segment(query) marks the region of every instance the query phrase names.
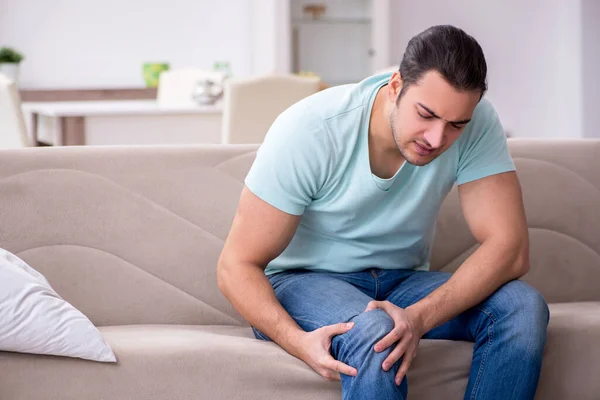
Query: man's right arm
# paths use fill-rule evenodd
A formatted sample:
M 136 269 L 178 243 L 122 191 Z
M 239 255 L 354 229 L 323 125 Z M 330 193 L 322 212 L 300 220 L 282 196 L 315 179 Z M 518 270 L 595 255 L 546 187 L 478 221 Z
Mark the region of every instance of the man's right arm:
M 255 195 L 246 186 L 242 192 L 238 209 L 218 263 L 218 282 L 220 290 L 246 320 L 253 326 L 265 334 L 290 354 L 304 361 L 327 380 L 338 380 L 340 372 L 345 374 L 354 376 L 358 372 L 353 368 L 333 359 L 328 352 L 327 344 L 333 336 L 347 332 L 353 326 L 342 323 L 324 327 L 310 333 L 303 331 L 280 304 L 270 283 L 264 272 L 268 263 L 283 252 L 293 237 L 301 217 L 286 213 L 272 206 Z
M 251 192 L 248 188 L 244 187 L 237 212 L 220 258 L 218 266 L 218 282 L 220 290 L 247 321 L 290 353 L 296 356 L 294 347 L 302 330 L 279 303 L 264 270 L 269 262 L 280 254 L 290 242 L 298 226 L 300 216 L 285 213 L 266 203 Z

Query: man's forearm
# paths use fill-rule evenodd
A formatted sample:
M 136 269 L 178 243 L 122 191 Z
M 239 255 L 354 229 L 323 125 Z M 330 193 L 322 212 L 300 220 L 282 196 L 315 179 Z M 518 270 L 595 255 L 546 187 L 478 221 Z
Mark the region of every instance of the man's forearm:
M 415 313 L 422 323 L 424 333 L 442 324 L 483 301 L 504 284 L 523 275 L 528 268 L 527 251 L 514 245 L 509 245 L 500 241 L 489 240 L 481 245 L 458 269 L 449 280 L 422 300 L 406 309 Z
M 265 334 L 289 353 L 297 357 L 295 345 L 298 336 L 304 332 L 289 315 L 279 302 L 269 281 L 261 268 L 251 265 L 236 265 L 234 273 L 229 267 L 219 267 L 218 275 L 219 287 L 227 298 L 244 318 L 253 326 Z

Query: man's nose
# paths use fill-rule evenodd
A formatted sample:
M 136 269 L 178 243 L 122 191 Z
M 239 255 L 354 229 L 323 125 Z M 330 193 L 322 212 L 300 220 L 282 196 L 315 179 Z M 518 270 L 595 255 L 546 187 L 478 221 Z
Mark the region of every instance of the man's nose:
M 444 124 L 436 124 L 425 132 L 424 138 L 428 145 L 432 148 L 438 148 L 442 145 L 444 137 L 444 128 L 445 128 Z

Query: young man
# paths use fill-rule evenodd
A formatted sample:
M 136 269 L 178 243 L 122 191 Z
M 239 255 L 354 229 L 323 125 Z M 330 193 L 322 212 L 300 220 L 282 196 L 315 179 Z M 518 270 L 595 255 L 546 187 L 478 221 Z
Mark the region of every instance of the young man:
M 486 90 L 486 64 L 483 53 L 475 39 L 453 26 L 435 26 L 414 37 L 408 44 L 398 72 L 370 77 L 358 84 L 334 87 L 303 100 L 282 113 L 271 127 L 247 177 L 237 213 L 218 265 L 219 288 L 255 329 L 256 338 L 272 340 L 327 379 L 341 379 L 343 399 L 406 399 L 407 391 L 406 375 L 421 338 L 474 341 L 472 364 L 465 399 L 533 399 L 540 371 L 549 313 L 542 295 L 518 279 L 528 271 L 528 235 L 520 187 L 500 123 L 492 106 L 482 97 Z M 452 274 L 427 271 L 434 227 L 442 201 L 456 182 L 465 218 L 480 247 Z

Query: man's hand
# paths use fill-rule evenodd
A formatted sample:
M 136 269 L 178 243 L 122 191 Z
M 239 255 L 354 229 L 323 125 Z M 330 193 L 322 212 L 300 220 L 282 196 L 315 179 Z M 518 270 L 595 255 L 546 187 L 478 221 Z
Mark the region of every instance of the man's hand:
M 373 347 L 376 352 L 380 352 L 388 348 L 398 341 L 396 346 L 382 364 L 382 368 L 387 371 L 391 368 L 396 361 L 403 357 L 402 363 L 396 375 L 395 381 L 396 385 L 400 385 L 410 366 L 416 354 L 420 339 L 425 334 L 422 323 L 418 317 L 408 309 L 403 309 L 395 305 L 388 301 L 371 301 L 366 307 L 365 312 L 377 309 L 378 308 L 383 310 L 394 320 L 394 328 Z
M 341 323 L 322 327 L 313 331 L 304 333 L 298 341 L 299 355 L 302 360 L 328 381 L 341 380 L 340 373 L 351 376 L 357 376 L 357 370 L 333 358 L 330 352 L 332 337 L 338 335 L 348 332 L 354 325 L 353 321 L 349 323 Z

